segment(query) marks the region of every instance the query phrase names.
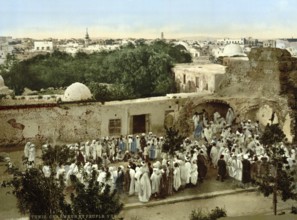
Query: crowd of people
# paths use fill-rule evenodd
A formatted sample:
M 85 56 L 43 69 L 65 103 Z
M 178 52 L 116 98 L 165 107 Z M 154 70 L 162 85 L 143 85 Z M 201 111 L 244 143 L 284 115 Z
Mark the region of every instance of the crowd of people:
M 179 150 L 173 155 L 169 155 L 161 150 L 166 138 L 156 136 L 151 131 L 147 134 L 122 136 L 117 138 L 106 137 L 96 140 L 67 145 L 68 148 L 76 153 L 76 159 L 67 164 L 60 163 L 55 172 L 52 172 L 50 166 L 45 164 L 42 169 L 45 177 L 49 177 L 53 173 L 57 179 L 61 176 L 64 178 L 66 185 L 71 185 L 71 176 L 76 176 L 78 180 L 86 183 L 95 170 L 98 183 L 102 186 L 102 190 L 108 185 L 110 189 L 131 196 L 138 196 L 140 202 L 147 202 L 153 197 L 164 198 L 187 187 L 193 187 L 203 183 L 209 169 L 217 169 L 217 180 L 223 181 L 228 177 L 246 184 L 260 179 L 267 171 L 269 158 L 266 147 L 260 143 L 261 129 L 258 122 L 247 121 L 238 121 L 231 107 L 224 118 L 217 111 L 210 118 L 205 110 L 200 113 L 195 113 L 192 119 L 194 126 L 193 138 L 185 138 Z M 290 169 L 296 169 L 296 150 L 284 142 L 280 146 L 285 152 Z M 34 166 L 35 156 L 35 146 L 28 142 L 25 146 L 24 155 L 27 159 L 29 168 Z M 43 149 L 48 147 L 44 144 Z

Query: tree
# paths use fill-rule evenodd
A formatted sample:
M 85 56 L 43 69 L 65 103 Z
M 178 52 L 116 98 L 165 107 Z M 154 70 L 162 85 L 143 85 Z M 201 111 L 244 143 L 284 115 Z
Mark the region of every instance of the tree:
M 263 135 L 261 137 L 261 142 L 265 145 L 272 146 L 272 145 L 280 142 L 285 138 L 285 134 L 283 132 L 280 128 L 278 124 L 268 124 L 265 128 Z
M 87 84 L 96 83 L 100 84 L 104 83 L 109 84 L 114 84 L 113 90 L 111 95 L 114 100 L 147 97 L 158 96 L 176 92 L 176 86 L 174 76 L 171 69 L 175 63 L 191 62 L 191 56 L 184 48 L 175 46 L 173 43 L 167 43 L 164 41 L 155 41 L 148 45 L 143 42 L 143 40 L 139 40 L 136 44 L 130 43 L 121 49 L 110 51 L 102 51 L 89 54 L 78 52 L 74 57 L 66 53 L 55 50 L 53 53 L 41 54 L 27 60 L 20 61 L 16 61 L 13 57 L 9 57 L 7 64 L 0 66 L 0 75 L 2 75 L 8 87 L 13 89 L 17 95 L 21 94 L 25 87 L 35 90 L 39 90 L 42 88 L 55 87 L 53 88 L 65 87 L 75 82 L 79 82 Z M 120 97 L 113 96 L 120 93 Z M 97 93 L 102 88 L 97 89 Z
M 185 137 L 180 135 L 178 130 L 175 129 L 171 127 L 169 128 L 165 127 L 166 133 L 165 140 L 162 149 L 162 151 L 166 153 L 171 156 L 174 156 L 175 152 L 178 151 L 182 150 L 182 146 L 181 146 L 185 138 Z
M 79 219 L 98 219 L 98 215 L 104 218 L 110 220 L 114 219 L 114 215 L 118 214 L 124 205 L 119 200 L 119 196 L 116 191 L 111 192 L 108 186 L 100 186 L 96 180 L 96 171 L 93 171 L 91 178 L 83 171 L 84 182 L 80 182 L 74 175 L 71 175 L 71 187 L 66 186 L 62 176 L 58 179 L 56 179 L 56 165 L 62 162 L 67 163 L 67 161 L 73 160 L 74 152 L 65 146 L 60 146 L 50 147 L 49 145 L 48 149 L 44 149 L 42 153 L 42 163 L 34 168 L 28 168 L 23 171 L 13 166 L 9 166 L 7 171 L 13 175 L 13 179 L 11 181 L 13 188 L 12 192 L 16 196 L 18 209 L 23 214 L 29 214 L 30 218 L 42 215 L 42 219 L 62 218 L 66 216 L 69 219 L 74 219 L 70 216 L 76 215 L 80 215 Z M 48 178 L 43 173 L 42 168 L 45 164 L 50 166 L 51 174 Z M 66 200 L 66 195 L 70 193 L 71 202 Z M 84 167 L 79 167 L 81 171 Z
M 74 182 L 75 191 L 76 195 L 72 193 L 71 198 L 74 215 L 79 215 L 81 216 L 88 215 L 88 219 L 99 219 L 103 217 L 107 220 L 111 220 L 114 219 L 114 215 L 119 214 L 119 213 L 123 207 L 123 204 L 119 203 L 119 196 L 115 191 L 110 193 L 110 187 L 108 186 L 105 187 L 102 193 L 102 188 L 96 180 L 96 174 L 93 170 L 92 176 L 87 185 L 85 185 L 80 182 L 74 177 Z M 100 217 L 97 216 L 100 215 Z
M 169 169 L 168 180 L 168 194 L 171 195 L 173 190 L 173 157 L 176 151 L 180 151 L 184 149 L 182 149 L 182 144 L 185 138 L 179 134 L 179 131 L 171 127 L 169 128 L 165 127 L 166 133 L 165 140 L 162 147 L 162 151 L 168 154 L 170 163 Z
M 282 130 L 280 129 L 278 124 L 274 124 L 270 125 L 268 123 L 261 138 L 262 143 L 264 143 L 267 147 L 267 154 L 269 158 L 267 169 L 267 171 L 261 180 L 258 183 L 260 192 L 262 192 L 265 197 L 267 197 L 272 194 L 273 196 L 273 200 L 274 214 L 277 215 L 277 196 L 280 195 L 282 200 L 285 201 L 289 199 L 297 199 L 296 188 L 296 181 L 294 178 L 296 170 L 292 170 L 288 165 L 287 157 L 285 156 L 285 152 L 282 146 L 281 142 L 285 136 Z

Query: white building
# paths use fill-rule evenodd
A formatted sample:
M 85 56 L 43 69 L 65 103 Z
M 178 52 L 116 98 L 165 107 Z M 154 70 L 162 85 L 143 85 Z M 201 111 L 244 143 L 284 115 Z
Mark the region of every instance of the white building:
M 42 51 L 49 52 L 53 51 L 53 42 L 49 41 L 35 41 L 34 44 L 34 51 Z
M 217 88 L 220 81 L 224 75 L 226 67 L 221 65 L 215 64 L 205 64 L 203 65 L 192 63 L 188 64 L 178 64 L 172 69 L 175 74 L 175 78 L 178 84 L 179 84 L 180 92 L 203 92 L 214 93 Z
M 224 38 L 222 39 L 218 39 L 217 41 L 217 45 L 221 45 L 234 44 L 244 45 L 246 40 L 245 38 Z

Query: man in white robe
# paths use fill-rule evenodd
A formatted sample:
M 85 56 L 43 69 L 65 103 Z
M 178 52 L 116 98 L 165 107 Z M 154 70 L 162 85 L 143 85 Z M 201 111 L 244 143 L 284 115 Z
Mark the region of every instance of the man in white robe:
M 232 123 L 235 117 L 235 115 L 232 109 L 230 108 L 229 108 L 226 114 L 226 123 L 228 126 L 232 125 Z
M 102 146 L 101 141 L 98 141 L 96 145 L 96 153 L 97 157 L 103 158 L 102 157 Z
M 182 160 L 179 165 L 180 165 L 180 169 L 181 185 L 183 187 L 185 187 L 187 183 L 187 177 L 188 177 L 185 165 L 185 162 Z
M 32 142 L 28 142 L 25 144 L 24 151 L 24 157 L 27 158 L 29 157 L 29 151 L 31 143 Z
M 67 185 L 70 185 L 71 183 L 70 176 L 72 175 L 76 175 L 78 172 L 78 167 L 76 163 L 74 161 L 69 167 L 68 171 L 66 175 L 66 181 Z
M 241 157 L 242 157 L 239 153 L 236 157 L 236 159 L 234 165 L 235 166 L 234 169 L 235 167 L 234 172 L 234 178 L 239 181 L 242 181 L 242 164 Z
M 99 171 L 98 179 L 97 177 L 97 183 L 98 181 L 100 186 L 104 186 L 106 182 L 106 176 L 107 174 L 104 168 L 100 168 L 102 169 Z
M 64 165 L 63 164 L 59 164 L 61 165 L 57 166 L 56 171 L 56 179 L 59 179 L 60 177 L 61 175 L 65 181 L 65 175 L 66 171 Z
M 173 175 L 174 173 L 173 182 L 173 188 L 176 190 L 174 191 L 178 191 L 181 185 L 181 180 L 180 169 L 178 163 L 176 163 L 174 164 L 174 168 Z
M 28 160 L 29 164 L 33 165 L 35 162 L 36 152 L 35 145 L 33 144 L 31 144 L 29 150 Z
M 211 149 L 210 154 L 210 155 L 213 167 L 216 168 L 218 160 L 219 160 L 219 150 L 218 148 L 214 143 Z
M 185 168 L 186 180 L 186 184 L 189 184 L 190 183 L 191 175 L 191 164 L 188 157 L 187 159 L 186 157 Z
M 88 140 L 85 144 L 85 158 L 88 160 L 90 156 L 90 147 L 89 142 Z
M 96 152 L 96 140 L 93 140 L 90 146 L 90 152 L 92 156 L 93 160 L 96 160 L 97 157 Z
M 130 196 L 134 195 L 135 191 L 135 170 L 128 165 L 130 177 L 130 181 L 129 192 L 129 196 Z
M 159 170 L 158 168 L 153 168 L 153 172 L 150 178 L 152 185 L 151 184 L 152 192 L 150 193 L 156 197 L 159 193 L 160 178 L 159 175 L 160 175 Z
M 198 178 L 198 168 L 196 162 L 196 161 L 195 159 L 192 163 L 191 170 L 191 174 L 190 181 L 192 185 L 196 186 Z
M 149 177 L 149 170 L 147 166 L 145 164 L 142 168 L 141 166 L 141 173 L 139 180 L 139 195 L 138 193 L 139 200 L 140 202 L 144 202 L 144 203 L 149 201 L 151 194 L 151 185 Z
M 49 165 L 44 165 L 42 169 L 43 173 L 46 178 L 49 178 L 51 174 L 51 170 Z

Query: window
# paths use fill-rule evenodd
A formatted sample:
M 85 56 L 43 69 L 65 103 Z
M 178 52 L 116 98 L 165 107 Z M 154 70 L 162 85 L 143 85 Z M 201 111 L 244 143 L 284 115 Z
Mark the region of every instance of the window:
M 39 50 L 39 47 L 36 47 L 36 50 Z
M 50 47 L 48 45 L 47 50 L 50 50 Z
M 121 135 L 121 119 L 110 119 L 109 122 L 109 134 L 110 136 Z
M 186 84 L 186 75 L 184 73 L 183 78 L 183 84 Z
M 44 47 L 42 47 L 42 50 L 44 50 Z

